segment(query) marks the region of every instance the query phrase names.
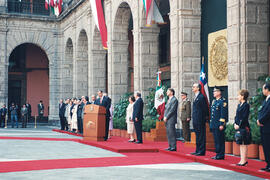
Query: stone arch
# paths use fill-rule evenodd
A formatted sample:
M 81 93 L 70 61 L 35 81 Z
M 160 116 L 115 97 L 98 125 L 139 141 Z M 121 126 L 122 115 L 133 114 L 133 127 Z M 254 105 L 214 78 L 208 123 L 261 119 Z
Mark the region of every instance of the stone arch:
M 85 30 L 84 29 L 80 31 L 77 46 L 77 48 L 75 64 L 75 75 L 73 81 L 74 79 L 74 91 L 73 95 L 76 96 L 83 96 L 88 95 L 88 38 Z
M 108 79 L 107 66 L 108 65 L 107 58 L 107 50 L 103 49 L 100 33 L 96 26 L 95 27 L 93 33 L 92 43 L 91 48 L 92 46 L 91 53 L 91 58 L 90 67 L 91 69 L 89 79 L 90 77 L 90 82 L 91 86 L 90 87 L 90 93 L 93 94 L 94 94 L 100 89 L 106 92 L 107 92 L 107 83 Z
M 50 64 L 53 63 L 53 55 L 54 45 L 53 41 L 49 40 L 52 35 L 51 33 L 45 32 L 25 32 L 21 31 L 19 36 L 15 34 L 17 33 L 16 32 L 12 32 L 6 36 L 9 36 L 6 38 L 10 40 L 8 41 L 7 42 L 7 62 L 8 60 L 10 55 L 13 50 L 18 46 L 25 43 L 30 43 L 35 45 L 39 47 L 46 53 Z
M 71 98 L 73 95 L 73 63 L 74 55 L 73 57 L 74 51 L 73 43 L 71 39 L 72 38 L 68 38 L 67 43 L 66 41 L 65 52 L 65 58 L 63 62 L 62 71 L 62 97 L 67 98 Z
M 134 21 L 133 20 L 131 9 L 128 3 L 126 2 L 122 2 L 119 6 L 116 13 L 113 24 L 112 41 L 112 63 L 111 61 L 112 69 L 112 78 L 110 81 L 112 97 L 116 102 L 120 99 L 121 95 L 128 92 L 129 90 L 129 86 L 128 88 L 129 82 L 129 73 L 128 69 L 130 61 L 129 51 L 128 46 L 129 48 L 129 38 L 128 33 L 130 22 L 130 21 Z
M 14 48 L 10 54 L 8 59 L 9 63 L 8 74 L 8 98 L 9 106 L 13 102 L 18 104 L 20 106 L 28 102 L 32 105 L 32 116 L 38 115 L 37 105 L 41 99 L 44 104 L 44 116 L 47 117 L 49 112 L 49 105 L 50 101 L 49 96 L 50 98 L 49 68 L 49 62 L 47 53 L 39 46 L 33 43 L 22 43 Z
M 8 63 L 9 64 L 8 60 L 11 53 L 18 45 L 26 43 L 30 43 L 35 45 L 39 47 L 46 53 L 49 63 L 49 97 L 50 95 L 49 104 L 49 120 L 54 120 L 58 118 L 58 99 L 60 96 L 59 88 L 60 84 L 59 78 L 58 67 L 57 63 L 55 63 L 55 59 L 59 59 L 59 53 L 55 53 L 55 50 L 58 48 L 57 43 L 57 35 L 50 31 L 49 32 L 43 31 L 29 31 L 19 30 L 15 32 L 11 30 L 7 33 L 7 37 L 8 41 L 6 43 L 7 48 L 5 62 L 8 67 Z M 3 92 L 3 96 L 0 95 L 0 100 L 7 104 L 8 100 L 8 89 L 7 85 Z M 6 68 L 4 72 L 5 77 L 2 80 L 7 81 L 8 77 L 8 69 Z

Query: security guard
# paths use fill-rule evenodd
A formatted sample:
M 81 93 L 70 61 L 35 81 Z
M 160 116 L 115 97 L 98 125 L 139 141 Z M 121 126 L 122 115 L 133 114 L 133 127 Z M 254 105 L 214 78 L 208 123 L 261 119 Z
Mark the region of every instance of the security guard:
M 211 108 L 211 117 L 210 128 L 213 134 L 215 143 L 216 155 L 217 156 L 212 157 L 212 159 L 219 160 L 223 160 L 225 157 L 225 136 L 224 134 L 226 123 L 228 120 L 228 109 L 226 99 L 222 97 L 221 91 L 222 91 L 219 87 L 215 87 L 213 92 L 215 100 L 213 100 Z

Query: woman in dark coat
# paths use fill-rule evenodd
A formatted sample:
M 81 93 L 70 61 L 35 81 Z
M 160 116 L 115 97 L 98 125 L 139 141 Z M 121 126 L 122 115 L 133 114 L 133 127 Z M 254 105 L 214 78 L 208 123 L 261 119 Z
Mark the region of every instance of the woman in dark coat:
M 240 103 L 237 108 L 236 113 L 234 127 L 236 131 L 236 133 L 239 133 L 240 131 L 241 137 L 235 142 L 240 145 L 240 155 L 241 159 L 239 163 L 236 165 L 240 166 L 244 166 L 247 165 L 248 161 L 247 160 L 247 145 L 249 145 L 251 140 L 250 139 L 250 127 L 248 119 L 249 117 L 250 107 L 247 101 L 249 94 L 249 93 L 247 90 L 243 89 L 239 91 L 238 99 Z

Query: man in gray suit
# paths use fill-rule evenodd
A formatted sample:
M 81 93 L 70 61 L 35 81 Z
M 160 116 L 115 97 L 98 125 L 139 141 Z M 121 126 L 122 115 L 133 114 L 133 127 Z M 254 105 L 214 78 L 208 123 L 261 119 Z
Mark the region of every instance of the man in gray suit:
M 165 105 L 164 120 L 164 121 L 166 125 L 166 129 L 169 146 L 166 150 L 171 151 L 175 151 L 177 150 L 176 143 L 176 130 L 175 125 L 177 122 L 177 117 L 178 101 L 176 97 L 175 96 L 174 97 L 175 93 L 174 89 L 170 88 L 167 91 L 167 95 L 169 98 L 167 104 Z

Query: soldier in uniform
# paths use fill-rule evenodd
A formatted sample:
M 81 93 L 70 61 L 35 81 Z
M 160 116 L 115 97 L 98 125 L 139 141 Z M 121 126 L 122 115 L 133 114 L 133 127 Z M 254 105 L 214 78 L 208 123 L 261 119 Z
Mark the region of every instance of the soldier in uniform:
M 182 100 L 180 112 L 181 112 L 180 117 L 182 124 L 183 133 L 183 137 L 185 141 L 190 141 L 190 128 L 191 112 L 191 103 L 189 99 L 187 97 L 187 93 L 183 92 L 181 92 L 181 96 Z
M 210 128 L 213 134 L 215 143 L 216 155 L 215 157 L 212 157 L 212 159 L 219 160 L 223 160 L 225 157 L 225 136 L 224 134 L 226 123 L 228 120 L 228 109 L 226 99 L 222 97 L 221 91 L 223 90 L 219 89 L 221 88 L 215 87 L 213 92 L 215 100 L 213 100 L 211 108 L 211 117 Z

